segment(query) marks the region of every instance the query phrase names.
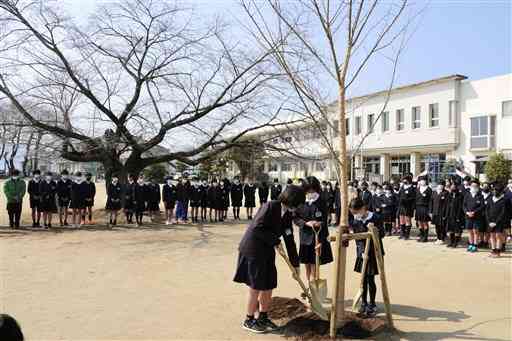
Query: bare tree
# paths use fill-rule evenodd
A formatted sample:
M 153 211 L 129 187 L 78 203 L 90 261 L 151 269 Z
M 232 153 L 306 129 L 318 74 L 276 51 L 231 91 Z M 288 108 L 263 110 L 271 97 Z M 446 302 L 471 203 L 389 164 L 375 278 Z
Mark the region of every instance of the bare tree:
M 0 21 L 3 25 L 0 31 L 0 90 L 32 126 L 61 138 L 61 156 L 72 161 L 102 163 L 108 174 L 116 172 L 125 178 L 128 173 L 137 173 L 149 165 L 163 162 L 178 161 L 194 165 L 239 143 L 244 135 L 261 127 L 278 125 L 282 107 L 274 104 L 277 96 L 286 101 L 276 90 L 281 77 L 270 57 L 277 46 L 262 47 L 252 43 L 236 41 L 229 34 L 229 26 L 217 20 L 205 27 L 204 20 L 197 20 L 189 9 L 165 1 L 133 0 L 110 2 L 100 8 L 85 27 L 77 25 L 51 1 L 44 3 L 32 0 L 0 0 Z M 53 120 L 43 120 L 37 113 L 42 110 L 56 112 Z M 156 146 L 165 146 L 170 152 L 156 155 L 152 152 Z M 23 105 L 26 101 L 36 104 L 30 107 Z M 108 131 L 107 137 L 97 131 Z
M 331 319 L 331 336 L 334 336 L 336 325 L 343 315 L 344 307 L 344 283 L 346 255 L 346 247 L 341 242 L 343 234 L 347 232 L 348 222 L 348 161 L 350 157 L 347 146 L 345 121 L 348 110 L 346 106 L 348 92 L 367 69 L 369 63 L 379 55 L 389 60 L 392 72 L 386 105 L 389 98 L 389 91 L 393 85 L 399 56 L 407 40 L 407 29 L 415 15 L 408 16 L 406 12 L 409 8 L 407 0 L 393 1 L 364 0 L 356 1 L 303 0 L 285 3 L 274 0 L 263 2 L 242 0 L 242 5 L 252 24 L 248 28 L 263 46 L 278 46 L 273 56 L 276 62 L 287 76 L 291 90 L 295 95 L 295 112 L 313 122 L 320 134 L 324 145 L 333 159 L 337 160 L 336 168 L 341 194 L 341 219 L 336 246 L 335 286 Z M 355 152 L 360 148 L 367 136 L 366 134 L 351 151 Z M 338 123 L 338 128 L 331 125 L 335 119 Z M 373 125 L 385 109 L 385 104 Z M 334 129 L 323 129 L 328 126 Z M 339 133 L 333 136 L 332 131 Z

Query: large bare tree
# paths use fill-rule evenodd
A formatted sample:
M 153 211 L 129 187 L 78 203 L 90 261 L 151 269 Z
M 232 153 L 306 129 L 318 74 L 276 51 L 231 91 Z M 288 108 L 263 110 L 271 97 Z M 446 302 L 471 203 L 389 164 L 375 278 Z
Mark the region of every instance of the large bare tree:
M 0 0 L 0 91 L 16 108 L 23 118 L 33 126 L 60 138 L 59 151 L 65 159 L 81 162 L 101 162 L 109 175 L 113 172 L 120 173 L 123 179 L 130 173 L 137 173 L 149 165 L 162 162 L 179 161 L 193 165 L 241 143 L 243 135 L 262 127 L 278 125 L 285 99 L 279 89 L 280 74 L 270 59 L 277 46 L 263 47 L 252 42 L 235 40 L 227 23 L 198 17 L 178 2 L 143 0 L 111 1 L 99 8 L 86 24 L 77 24 L 61 10 L 54 1 L 14 0 Z M 52 120 L 41 119 L 40 111 L 56 112 Z M 166 147 L 167 152 L 154 152 L 156 146 Z M 27 102 L 36 103 L 28 108 Z

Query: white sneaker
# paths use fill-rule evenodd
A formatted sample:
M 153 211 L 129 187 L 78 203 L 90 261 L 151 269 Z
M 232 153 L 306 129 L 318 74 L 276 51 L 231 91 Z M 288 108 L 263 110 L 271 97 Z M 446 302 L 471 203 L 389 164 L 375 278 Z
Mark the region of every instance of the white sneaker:
M 437 245 L 441 245 L 445 243 L 443 241 L 438 239 L 439 240 L 436 240 L 435 244 Z
M 170 225 L 171 223 L 168 219 L 166 222 L 166 225 Z

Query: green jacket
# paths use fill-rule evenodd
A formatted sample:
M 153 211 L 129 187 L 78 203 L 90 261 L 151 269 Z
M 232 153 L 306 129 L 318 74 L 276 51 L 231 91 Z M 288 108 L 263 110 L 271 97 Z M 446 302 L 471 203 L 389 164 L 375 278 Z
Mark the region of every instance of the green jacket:
M 4 192 L 8 203 L 21 203 L 26 192 L 26 186 L 25 181 L 21 179 L 15 180 L 11 178 L 4 183 Z

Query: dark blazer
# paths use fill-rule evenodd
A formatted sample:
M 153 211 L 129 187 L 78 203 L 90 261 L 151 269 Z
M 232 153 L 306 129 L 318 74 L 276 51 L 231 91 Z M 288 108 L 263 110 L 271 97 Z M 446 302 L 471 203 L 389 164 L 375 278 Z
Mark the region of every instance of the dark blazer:
M 296 246 L 293 235 L 292 222 L 292 215 L 289 211 L 282 215 L 282 207 L 279 201 L 272 200 L 260 207 L 245 233 L 239 245 L 239 254 L 249 257 L 265 259 L 275 257 L 275 252 L 274 248 L 280 243 L 280 236 L 284 238 L 285 243 L 289 259 L 294 267 L 299 267 L 299 259 Z
M 119 202 L 122 198 L 122 191 L 123 193 L 122 185 L 119 183 L 118 183 L 114 185 L 113 183 L 109 183 L 107 186 L 107 196 L 109 200 L 114 200 L 115 202 Z
M 410 187 L 406 189 L 402 187 L 399 192 L 399 206 L 402 207 L 409 208 L 413 208 L 415 207 L 416 195 L 416 189 L 415 187 L 411 185 Z
M 306 203 L 299 208 L 296 212 L 296 216 L 294 222 L 300 229 L 300 245 L 315 245 L 315 235 L 313 230 L 311 227 L 304 225 L 309 221 L 314 221 L 321 222 L 321 227 L 319 233 L 319 239 L 320 243 L 326 242 L 329 235 L 328 226 L 328 209 L 327 204 L 322 197 L 310 204 Z
M 492 197 L 488 201 L 488 206 L 486 211 L 487 223 L 494 223 L 502 229 L 506 229 L 511 227 L 512 212 L 512 205 L 508 199 L 504 196 L 496 202 Z
M 430 213 L 434 216 L 442 216 L 444 212 L 448 197 L 449 193 L 448 192 L 443 190 L 439 194 L 437 191 L 433 191 L 431 200 L 430 209 Z
M 29 195 L 31 200 L 35 199 L 39 200 L 40 198 L 40 189 L 39 191 L 40 183 L 45 180 L 34 181 L 33 179 L 28 182 L 28 186 L 27 191 Z
M 162 192 L 163 196 L 163 201 L 167 203 L 175 203 L 176 201 L 176 187 L 173 185 L 164 184 Z
M 52 181 L 48 182 L 45 180 L 43 180 L 39 182 L 39 186 L 40 198 L 41 202 L 50 201 L 54 202 L 57 192 L 57 186 L 56 182 Z
M 84 182 L 86 190 L 85 194 L 85 198 L 88 199 L 94 199 L 94 198 L 96 194 L 96 187 L 94 182 L 86 182 L 88 181 Z
M 365 203 L 366 207 L 370 210 L 372 210 L 372 198 L 373 198 L 372 194 L 369 190 L 365 190 L 359 193 L 359 195 L 360 199 Z
M 419 206 L 430 207 L 431 203 L 432 193 L 432 189 L 428 187 L 427 188 L 422 194 L 419 188 L 416 191 L 416 206 Z
M 68 200 L 67 201 L 71 200 L 71 191 L 73 183 L 74 182 L 69 179 L 65 180 L 60 179 L 57 183 L 57 193 L 59 200 L 64 201 Z
M 240 207 L 242 206 L 243 192 L 243 185 L 239 183 L 237 184 L 233 184 L 230 189 L 231 199 L 232 205 L 235 207 Z
M 268 201 L 269 193 L 269 189 L 268 185 L 261 185 L 258 189 L 258 196 L 261 204 L 265 203 Z
M 160 203 L 161 199 L 160 185 L 159 184 L 151 183 L 147 185 L 148 195 L 147 201 L 150 202 L 156 203 Z
M 463 207 L 464 213 L 469 212 L 475 212 L 473 219 L 465 215 L 466 220 L 475 220 L 480 221 L 482 220 L 485 208 L 485 203 L 482 195 L 479 191 L 474 197 L 471 193 L 467 193 L 464 197 L 463 202 Z
M 282 186 L 279 184 L 275 185 L 275 184 L 271 186 L 270 191 L 271 200 L 277 200 L 282 191 Z
M 382 254 L 384 255 L 384 250 L 382 240 L 385 234 L 383 226 L 383 221 L 382 216 L 376 213 L 371 212 L 367 213 L 372 215 L 364 221 L 354 219 L 352 215 L 349 219 L 349 225 L 353 233 L 360 233 L 369 231 L 368 226 L 372 222 L 376 228 L 378 228 Z M 363 257 L 366 243 L 366 239 L 356 240 L 356 257 L 361 258 Z M 375 258 L 375 255 L 373 247 L 373 242 L 374 241 L 370 240 L 369 258 Z

